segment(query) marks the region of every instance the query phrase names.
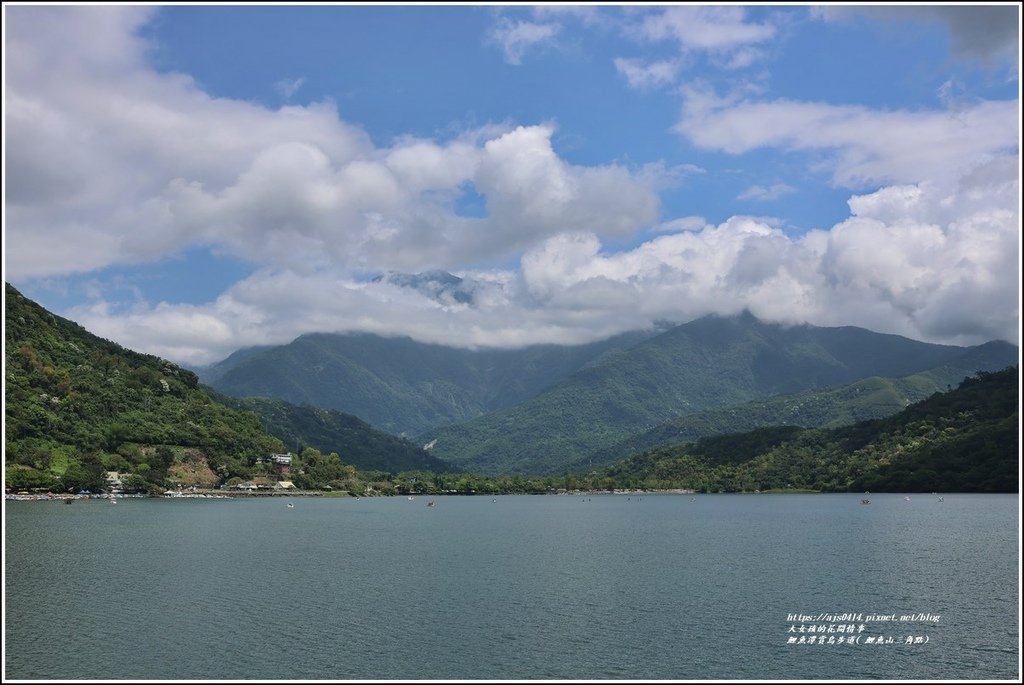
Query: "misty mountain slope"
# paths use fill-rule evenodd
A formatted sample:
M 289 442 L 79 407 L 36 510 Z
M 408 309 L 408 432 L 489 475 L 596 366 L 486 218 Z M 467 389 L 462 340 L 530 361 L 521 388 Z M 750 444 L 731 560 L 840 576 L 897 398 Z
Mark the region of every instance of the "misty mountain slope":
M 579 372 L 530 400 L 468 422 L 422 434 L 422 442 L 433 441 L 437 457 L 481 473 L 548 473 L 560 471 L 593 454 L 676 417 L 803 390 L 846 384 L 872 376 L 900 377 L 935 368 L 969 353 L 972 348 L 929 344 L 852 327 L 828 328 L 766 324 L 747 314 L 735 317 L 708 317 L 678 326 Z M 987 368 L 1002 368 L 1017 361 L 1016 346 L 996 342 L 983 353 L 1001 360 Z
M 658 331 L 639 331 L 619 335 L 606 340 L 579 346 L 539 345 L 516 350 L 469 350 L 417 342 L 407 338 L 388 338 L 370 334 L 307 334 L 286 345 L 255 351 L 241 351 L 205 371 L 203 379 L 219 392 L 236 397 L 261 396 L 341 411 L 357 416 L 380 429 L 395 434 L 417 434 L 438 426 L 464 421 L 529 398 L 610 353 L 633 346 Z

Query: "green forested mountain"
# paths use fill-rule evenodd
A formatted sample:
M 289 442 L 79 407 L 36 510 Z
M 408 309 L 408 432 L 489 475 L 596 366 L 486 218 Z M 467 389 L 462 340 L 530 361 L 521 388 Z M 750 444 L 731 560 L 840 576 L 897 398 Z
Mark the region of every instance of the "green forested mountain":
M 467 422 L 423 433 L 422 442 L 432 442 L 436 456 L 470 471 L 481 473 L 558 473 L 601 451 L 677 417 L 799 391 L 840 385 L 875 376 L 902 377 L 947 365 L 959 370 L 961 358 L 979 364 L 967 371 L 999 369 L 1016 362 L 1017 348 L 1001 341 L 974 348 L 934 345 L 851 327 L 827 328 L 766 324 L 747 314 L 736 317 L 708 317 L 670 329 L 621 352 L 610 354 L 532 399 Z M 738 411 L 735 427 L 720 413 L 717 432 L 734 432 L 751 426 Z M 605 464 L 626 455 L 605 452 L 602 457 Z
M 238 410 L 216 401 L 193 373 L 157 357 L 137 353 L 91 334 L 75 323 L 51 314 L 7 284 L 5 288 L 5 475 L 8 488 L 96 489 L 104 486 L 104 471 L 126 473 L 127 488 L 155 490 L 177 482 L 209 485 L 269 473 L 259 458 L 296 448 L 296 438 L 301 444 L 295 459 L 296 480 L 313 487 L 322 480 L 358 489 L 353 464 L 380 471 L 443 468 L 436 459 L 402 440 L 379 432 L 354 417 L 256 400 L 237 402 Z M 274 431 L 288 439 L 287 444 L 273 435 Z
M 49 313 L 7 284 L 5 315 L 5 462 L 8 484 L 93 489 L 103 484 L 103 471 L 125 471 L 152 485 L 163 483 L 175 466 L 188 462 L 216 479 L 246 474 L 251 459 L 284 449 L 281 441 L 267 434 L 253 415 L 232 410 L 211 400 L 194 374 L 158 357 L 136 353 L 93 335 L 75 323 Z
M 215 483 L 254 477 L 270 468 L 257 463 L 270 453 L 296 449 L 293 479 L 304 487 L 330 487 L 356 492 L 551 492 L 559 489 L 633 487 L 734 491 L 786 488 L 845 491 L 1016 491 L 1019 465 L 1019 379 L 1017 366 L 965 379 L 956 390 L 935 394 L 888 417 L 830 429 L 772 426 L 646 452 L 605 469 L 528 478 L 510 473 L 496 478 L 465 473 L 435 473 L 442 466 L 408 442 L 379 433 L 357 419 L 339 413 L 259 399 L 230 400 L 239 410 L 220 404 L 190 373 L 164 360 L 127 350 L 43 309 L 6 286 L 5 435 L 7 486 L 73 489 L 102 487 L 104 470 L 127 472 L 126 486 L 153 490 L 176 482 Z M 801 393 L 772 400 L 803 420 L 848 420 L 941 382 L 957 365 L 992 364 L 1013 347 L 996 344 L 955 351 L 947 367 L 893 381 L 875 377 L 824 393 Z M 624 354 L 606 356 L 570 380 L 595 372 L 608 379 Z M 882 336 L 894 352 L 920 344 Z M 723 356 L 740 357 L 722 337 L 716 343 Z M 765 324 L 733 321 L 726 324 L 763 330 Z M 380 471 L 362 476 L 352 464 Z M 288 444 L 264 431 L 265 427 L 285 438 Z M 754 387 L 774 386 L 761 378 Z M 754 404 L 742 410 L 756 415 Z
M 244 350 L 202 372 L 202 378 L 223 394 L 239 397 L 257 396 L 281 399 L 297 405 L 310 405 L 352 414 L 389 433 L 415 435 L 438 426 L 471 419 L 498 408 L 523 401 L 615 350 L 625 349 L 654 334 L 655 331 L 627 333 L 601 342 L 577 346 L 539 345 L 517 350 L 467 350 L 417 342 L 407 338 L 387 338 L 370 334 L 307 334 L 284 346 L 254 350 Z
M 284 401 L 265 398 L 234 398 L 211 392 L 213 398 L 234 409 L 249 412 L 257 416 L 268 433 L 282 440 L 287 447 L 300 454 L 307 447 L 312 447 L 324 453 L 337 453 L 344 462 L 362 470 L 396 473 L 407 471 L 443 472 L 452 470 L 451 466 L 435 458 L 428 452 L 408 441 L 378 430 L 354 416 L 337 411 L 290 404 Z
M 706 438 L 693 443 L 648 452 L 589 475 L 591 481 L 613 483 L 618 487 L 687 488 L 702 491 L 747 491 L 796 488 L 824 491 L 967 492 L 1019 492 L 1019 368 L 1015 366 L 998 372 L 983 372 L 964 380 L 955 391 L 938 393 L 889 417 L 832 429 L 805 429 L 789 426 L 765 428 L 746 433 Z
M 641 452 L 723 434 L 749 431 L 772 426 L 789 425 L 811 428 L 832 428 L 892 415 L 913 403 L 949 389 L 976 371 L 998 368 L 1006 362 L 1003 345 L 989 343 L 969 350 L 946 365 L 902 378 L 884 378 L 876 376 L 842 386 L 810 390 L 679 416 L 646 432 L 633 435 L 621 442 L 587 456 L 570 469 L 600 467 Z

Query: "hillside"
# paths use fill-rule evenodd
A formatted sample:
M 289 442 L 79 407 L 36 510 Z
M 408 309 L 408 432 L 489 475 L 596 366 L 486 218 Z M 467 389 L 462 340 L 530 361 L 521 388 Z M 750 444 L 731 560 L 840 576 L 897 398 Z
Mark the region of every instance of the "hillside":
M 1007 360 L 1001 345 L 990 343 L 972 349 L 943 366 L 902 378 L 891 379 L 875 376 L 842 386 L 809 390 L 681 416 L 587 456 L 569 470 L 606 465 L 641 452 L 722 434 L 749 431 L 772 426 L 789 425 L 811 428 L 832 428 L 892 415 L 913 403 L 949 389 L 976 371 L 997 368 Z
M 589 475 L 591 481 L 614 483 L 618 487 L 687 488 L 705 492 L 803 488 L 822 491 L 973 492 L 1019 492 L 1019 368 L 1015 366 L 998 372 L 983 372 L 964 380 L 955 391 L 938 393 L 890 417 L 827 430 L 786 427 L 765 428 L 746 433 L 706 438 L 694 443 L 644 453 Z
M 948 365 L 959 369 L 957 360 L 968 359 L 980 364 L 966 371 L 1001 369 L 1017 360 L 1017 347 L 998 342 L 975 348 L 934 345 L 851 327 L 827 328 L 766 324 L 747 314 L 736 317 L 707 317 L 671 329 L 621 352 L 610 354 L 532 399 L 465 423 L 423 433 L 421 443 L 434 442 L 435 455 L 470 471 L 487 474 L 506 472 L 538 474 L 560 472 L 593 455 L 677 417 L 732 406 L 777 395 L 847 384 L 873 376 L 902 377 Z M 717 431 L 734 432 L 748 426 L 742 416 L 736 424 L 722 422 Z M 605 464 L 624 456 L 604 453 Z
M 212 397 L 229 407 L 257 415 L 268 433 L 278 438 L 297 453 L 301 453 L 305 447 L 313 447 L 324 453 L 337 453 L 343 462 L 362 470 L 396 473 L 407 471 L 443 472 L 452 470 L 451 466 L 435 458 L 428 452 L 408 441 L 378 430 L 354 416 L 340 412 L 307 406 L 297 406 L 283 401 L 264 398 L 234 398 L 211 392 Z
M 578 346 L 541 345 L 515 350 L 467 350 L 417 342 L 408 338 L 388 338 L 370 334 L 307 334 L 284 346 L 241 351 L 203 372 L 202 378 L 219 392 L 236 397 L 260 396 L 284 400 L 297 405 L 310 405 L 352 414 L 388 433 L 414 435 L 436 427 L 470 419 L 529 398 L 613 351 L 628 348 L 656 332 L 631 332 L 604 341 Z
M 402 440 L 380 432 L 351 416 L 257 400 L 236 402 L 237 410 L 217 401 L 193 373 L 158 357 L 137 353 L 94 335 L 75 323 L 48 312 L 7 284 L 5 288 L 5 480 L 7 487 L 70 490 L 105 488 L 105 471 L 118 471 L 127 489 L 158 491 L 171 484 L 211 485 L 271 475 L 271 467 L 259 462 L 269 455 L 300 447 L 293 461 L 295 479 L 311 487 L 332 483 L 359 492 L 363 486 L 352 464 L 376 471 L 445 468 L 438 460 Z M 287 438 L 287 444 L 271 433 L 275 431 Z
M 5 437 L 5 462 L 8 485 L 95 489 L 103 485 L 103 471 L 118 471 L 135 475 L 134 482 L 159 486 L 180 472 L 201 473 L 210 482 L 248 474 L 250 461 L 266 454 L 283 451 L 283 443 L 264 432 L 258 420 L 250 414 L 238 412 L 212 401 L 194 374 L 158 357 L 136 353 L 91 334 L 77 324 L 49 313 L 6 284 Z

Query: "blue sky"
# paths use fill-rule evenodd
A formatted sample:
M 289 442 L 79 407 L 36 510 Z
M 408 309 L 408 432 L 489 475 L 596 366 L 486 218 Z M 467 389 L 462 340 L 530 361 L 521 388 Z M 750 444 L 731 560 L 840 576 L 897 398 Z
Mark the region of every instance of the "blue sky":
M 657 322 L 748 310 L 769 321 L 856 326 L 956 345 L 1019 337 L 1019 6 L 562 6 L 26 6 L 5 4 L 5 279 L 43 305 L 129 347 L 190 364 L 211 363 L 246 345 L 284 343 L 305 332 L 361 330 L 462 346 L 514 346 L 542 342 L 579 343 Z M 460 297 L 440 285 L 386 277 L 441 269 L 461 276 Z

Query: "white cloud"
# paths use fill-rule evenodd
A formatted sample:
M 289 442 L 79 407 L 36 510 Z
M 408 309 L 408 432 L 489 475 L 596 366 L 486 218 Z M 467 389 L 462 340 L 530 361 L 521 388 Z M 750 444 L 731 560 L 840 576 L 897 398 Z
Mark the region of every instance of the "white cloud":
M 535 343 L 582 343 L 663 320 L 684 321 L 709 313 L 735 313 L 745 309 L 766 320 L 827 326 L 852 325 L 941 343 L 976 344 L 996 337 L 1018 343 L 1019 302 L 1017 281 L 1020 247 L 1017 169 L 1007 160 L 993 160 L 948 185 L 933 183 L 885 187 L 850 199 L 851 216 L 828 230 L 815 230 L 794 238 L 763 218 L 737 216 L 715 226 L 698 217 L 681 217 L 656 227 L 661 231 L 631 250 L 608 253 L 595 233 L 579 230 L 550 235 L 525 252 L 518 271 L 459 271 L 472 303 L 437 297 L 384 280 L 368 283 L 355 280 L 347 271 L 328 264 L 304 271 L 279 267 L 263 269 L 230 288 L 215 301 L 206 305 L 139 304 L 123 315 L 100 303 L 69 313 L 88 329 L 132 347 L 178 360 L 208 364 L 245 345 L 285 343 L 306 331 L 367 331 L 459 346 L 511 347 Z
M 639 33 L 648 40 L 674 40 L 683 50 L 728 51 L 771 39 L 776 34 L 772 25 L 747 22 L 745 8 L 738 6 L 674 6 L 644 17 L 638 29 Z
M 829 164 L 835 184 L 858 188 L 874 184 L 916 182 L 928 178 L 948 180 L 957 176 L 960 170 L 996 156 L 1018 151 L 1018 101 L 982 101 L 954 112 L 942 111 L 881 111 L 859 106 L 846 106 L 786 100 L 752 101 L 735 97 L 720 97 L 700 87 L 686 88 L 683 116 L 675 129 L 700 147 L 738 154 L 761 148 L 774 147 L 792 151 L 824 151 L 832 155 Z
M 514 20 L 507 17 L 501 17 L 497 21 L 490 34 L 489 39 L 501 48 L 506 62 L 515 65 L 521 64 L 525 52 L 538 46 L 550 45 L 561 29 L 561 25 L 557 23 L 539 23 L 521 20 Z
M 764 58 L 764 51 L 750 47 L 745 47 L 733 51 L 725 60 L 721 62 L 721 66 L 726 69 L 735 70 L 748 68 Z
M 412 270 L 509 259 L 530 240 L 569 230 L 590 230 L 602 236 L 619 236 L 656 220 L 658 201 L 647 173 L 615 165 L 592 167 L 568 165 L 551 147 L 552 126 L 483 127 L 446 142 L 401 138 L 389 147 L 376 147 L 363 131 L 342 121 L 332 103 L 269 109 L 253 103 L 210 97 L 185 76 L 154 73 L 144 63 L 145 45 L 133 35 L 151 14 L 132 7 L 9 7 L 6 72 L 7 272 L 14 279 L 87 272 L 114 264 L 144 263 L 195 245 L 218 247 L 251 262 L 307 271 L 330 267 Z M 468 183 L 485 196 L 489 215 L 479 218 L 459 217 L 453 207 Z
M 756 45 L 772 39 L 776 33 L 775 27 L 768 23 L 754 23 L 747 21 L 746 8 L 735 6 L 675 6 L 651 12 L 636 13 L 635 21 L 627 22 L 624 29 L 627 34 L 647 43 L 670 41 L 678 52 L 674 58 L 650 61 L 632 58 L 615 58 L 614 63 L 618 72 L 624 76 L 631 87 L 644 89 L 674 83 L 683 66 L 692 62 L 696 55 L 706 55 L 712 64 L 727 70 L 745 69 L 763 58 L 764 54 Z
M 543 4 L 529 7 L 532 18 L 539 20 L 562 19 L 574 19 L 586 26 L 603 26 L 610 21 L 598 6 L 578 5 L 557 5 L 553 4 L 547 5 Z
M 638 59 L 615 58 L 614 63 L 617 71 L 625 77 L 629 85 L 634 88 L 650 88 L 665 85 L 674 82 L 681 65 L 680 60 L 669 60 L 646 63 Z
M 488 209 L 496 226 L 502 227 L 512 246 L 521 247 L 542 235 L 578 230 L 585 230 L 608 236 L 625 236 L 656 219 L 658 206 L 657 198 L 646 185 L 638 184 L 622 166 L 580 167 L 569 165 L 557 156 L 551 146 L 552 128 L 541 126 L 518 128 L 485 144 L 475 183 L 477 190 L 488 196 Z
M 776 37 L 777 29 L 770 23 L 756 23 L 748 21 L 745 8 L 737 6 L 675 6 L 650 12 L 642 11 L 627 14 L 628 19 L 624 25 L 625 33 L 644 43 L 670 42 L 678 53 L 670 59 L 649 60 L 623 57 L 613 59 L 616 69 L 632 88 L 646 89 L 674 84 L 680 72 L 702 54 L 708 58 L 709 63 L 721 69 L 732 70 L 747 69 L 764 58 L 764 51 L 756 46 Z
M 704 217 L 698 216 L 687 216 L 674 219 L 656 226 L 651 229 L 651 233 L 672 233 L 682 231 L 698 231 L 709 225 Z
M 754 185 L 749 188 L 738 195 L 736 199 L 743 200 L 770 201 L 794 193 L 796 189 L 784 183 L 779 182 L 767 187 L 759 185 Z
M 596 6 L 572 5 L 537 5 L 528 7 L 496 7 L 494 22 L 486 36 L 487 42 L 498 47 L 502 51 L 505 63 L 519 66 L 527 53 L 554 47 L 565 48 L 566 44 L 559 39 L 567 32 L 566 28 L 576 24 L 592 29 L 608 27 L 614 21 L 609 13 Z
M 678 130 L 700 148 L 738 154 L 765 148 L 824 156 L 834 184 L 856 188 L 848 218 L 831 228 L 791 237 L 769 219 L 737 216 L 713 226 L 698 216 L 659 217 L 658 191 L 705 171 L 696 165 L 575 166 L 555 152 L 552 125 L 482 127 L 449 140 L 402 138 L 380 148 L 326 103 L 270 109 L 246 102 L 210 97 L 185 76 L 156 73 L 144 66 L 145 44 L 133 36 L 154 10 L 134 7 L 8 7 L 6 57 L 6 271 L 10 280 L 88 272 L 107 266 L 161 259 L 196 244 L 253 261 L 258 269 L 207 304 L 148 303 L 139 298 L 125 311 L 95 295 L 89 305 L 64 313 L 104 338 L 180 361 L 210 363 L 245 345 L 285 343 L 304 331 L 366 331 L 462 346 L 515 346 L 542 342 L 581 343 L 662 320 L 684 321 L 710 312 L 731 313 L 747 308 L 767 320 L 860 326 L 937 342 L 969 344 L 997 337 L 1018 341 L 1018 284 L 1020 248 L 1018 102 L 964 102 L 949 111 L 894 111 L 784 100 L 763 100 L 751 89 L 726 97 L 690 85 Z M 747 22 L 742 10 L 718 8 L 684 22 L 671 10 L 638 13 L 650 35 L 740 66 L 772 33 L 771 26 Z M 434 297 L 387 280 L 367 282 L 353 273 L 447 268 L 470 282 L 473 303 Z M 483 217 L 460 217 L 453 208 L 469 186 L 482 195 L 487 209 Z M 548 43 L 542 32 L 526 32 L 508 44 L 523 50 Z M 749 199 L 767 199 L 790 191 L 781 183 L 746 190 Z M 464 264 L 507 263 L 521 254 L 518 270 L 464 270 Z M 648 239 L 620 253 L 605 248 L 638 235 Z M 708 33 L 690 35 L 704 21 Z

